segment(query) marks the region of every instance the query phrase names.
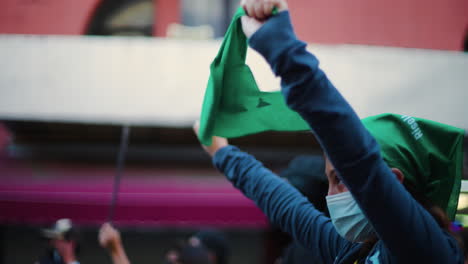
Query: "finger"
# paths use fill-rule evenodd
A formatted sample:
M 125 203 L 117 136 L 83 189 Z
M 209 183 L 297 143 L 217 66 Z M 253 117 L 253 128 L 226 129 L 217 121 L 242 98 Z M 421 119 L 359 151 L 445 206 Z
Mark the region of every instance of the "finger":
M 249 26 L 252 20 L 256 21 L 255 20 L 255 19 L 251 17 L 246 15 L 241 17 L 241 21 L 242 27 L 244 31 L 249 29 Z
M 99 235 L 99 239 L 102 239 L 105 235 L 106 234 L 105 229 L 101 229 L 99 232 L 98 237 Z
M 253 17 L 255 17 L 254 9 L 255 7 L 255 1 L 252 1 L 246 0 L 244 6 L 243 5 L 244 9 L 244 10 L 248 16 Z
M 228 143 L 227 139 L 222 137 L 214 136 L 213 139 L 213 141 L 215 141 L 217 146 L 220 147 L 222 147 L 228 144 Z
M 265 16 L 263 10 L 263 2 L 257 1 L 254 6 L 254 16 L 257 20 L 261 20 L 260 21 L 265 19 Z
M 245 24 L 247 28 L 248 26 L 248 30 L 253 30 L 255 31 L 259 29 L 264 23 L 264 22 L 258 20 L 252 17 L 245 16 L 241 17 L 241 19 L 244 26 Z
M 250 38 L 262 25 L 264 23 L 257 20 L 254 18 L 246 16 L 242 16 L 244 17 L 241 17 L 242 24 L 242 28 L 247 38 Z
M 263 11 L 265 18 L 270 17 L 272 15 L 273 7 L 274 9 L 274 4 L 270 2 L 267 2 L 263 4 Z
M 105 244 L 105 237 L 101 234 L 100 234 L 98 239 L 100 244 L 103 245 Z
M 193 127 L 193 129 L 196 135 L 198 136 L 200 123 L 198 119 L 194 124 Z
M 103 229 L 100 229 L 99 234 L 99 238 L 101 238 L 105 237 L 106 233 L 107 233 L 105 228 L 101 228 Z
M 110 228 L 111 227 L 107 224 L 108 225 L 104 225 L 102 229 L 103 232 L 106 233 L 107 233 Z

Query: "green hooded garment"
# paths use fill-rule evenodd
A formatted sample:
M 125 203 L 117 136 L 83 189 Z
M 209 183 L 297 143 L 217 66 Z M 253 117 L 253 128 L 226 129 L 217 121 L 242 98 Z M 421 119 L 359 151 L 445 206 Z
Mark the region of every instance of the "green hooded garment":
M 388 114 L 382 114 L 363 119 L 363 124 L 380 145 L 382 155 L 388 166 L 400 169 L 404 175 L 404 181 L 408 181 L 417 191 L 424 195 L 432 202 L 445 210 L 450 219 L 454 219 L 457 208 L 463 170 L 463 150 L 464 130 L 451 126 L 428 120 L 404 115 Z

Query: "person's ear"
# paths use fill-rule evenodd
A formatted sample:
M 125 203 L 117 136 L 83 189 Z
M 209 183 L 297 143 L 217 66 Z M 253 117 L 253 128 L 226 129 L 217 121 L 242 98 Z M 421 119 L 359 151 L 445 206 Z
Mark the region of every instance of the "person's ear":
M 404 174 L 397 168 L 391 168 L 392 172 L 393 172 L 400 183 L 403 183 L 404 178 Z

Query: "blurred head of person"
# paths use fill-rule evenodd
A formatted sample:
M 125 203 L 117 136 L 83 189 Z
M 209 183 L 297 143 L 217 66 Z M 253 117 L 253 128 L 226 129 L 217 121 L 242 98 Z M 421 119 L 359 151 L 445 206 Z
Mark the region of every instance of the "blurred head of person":
M 188 243 L 184 242 L 177 245 L 168 250 L 165 255 L 164 264 L 214 264 L 213 260 L 208 249 L 201 245 L 193 246 Z
M 213 229 L 205 229 L 196 233 L 187 239 L 177 243 L 172 248 L 168 250 L 165 256 L 165 263 L 170 264 L 200 264 L 204 263 L 215 264 L 227 264 L 229 255 L 229 250 L 228 241 L 225 235 L 221 231 Z
M 211 258 L 215 264 L 227 264 L 230 251 L 229 253 L 229 248 L 228 241 L 224 233 L 218 230 L 212 229 L 205 229 L 207 230 L 202 230 L 197 233 L 188 239 L 188 243 L 193 246 L 202 246 L 206 248 L 210 254 Z
M 40 263 L 63 263 L 67 259 L 75 259 L 79 252 L 79 232 L 70 219 L 59 219 L 49 228 L 42 229 L 41 232 L 42 237 L 47 240 L 47 250 L 46 255 Z
M 293 186 L 301 192 L 314 206 L 318 210 L 328 215 L 328 210 L 325 197 L 328 191 L 328 180 L 325 172 L 325 162 L 323 157 L 319 155 L 302 155 L 294 158 L 289 164 L 287 168 L 280 172 L 279 176 L 285 179 Z

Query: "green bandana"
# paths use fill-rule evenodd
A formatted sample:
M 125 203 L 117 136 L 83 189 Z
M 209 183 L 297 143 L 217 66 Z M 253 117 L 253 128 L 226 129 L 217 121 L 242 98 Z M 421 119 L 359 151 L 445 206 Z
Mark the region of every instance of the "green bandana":
M 276 131 L 297 131 L 309 129 L 307 123 L 295 112 L 288 108 L 280 92 L 264 92 L 260 91 L 249 68 L 245 63 L 247 48 L 247 40 L 242 30 L 240 18 L 246 13 L 239 7 L 227 31 L 219 52 L 210 67 L 210 76 L 206 90 L 200 120 L 199 139 L 203 145 L 211 145 L 211 136 L 217 136 L 232 138 L 271 130 Z
M 383 157 L 389 166 L 400 169 L 404 175 L 404 180 L 410 183 L 435 204 L 445 210 L 450 219 L 454 219 L 457 207 L 461 184 L 463 160 L 463 148 L 464 130 L 432 121 L 403 115 L 389 114 L 376 115 L 362 120 L 365 126 L 379 143 Z

